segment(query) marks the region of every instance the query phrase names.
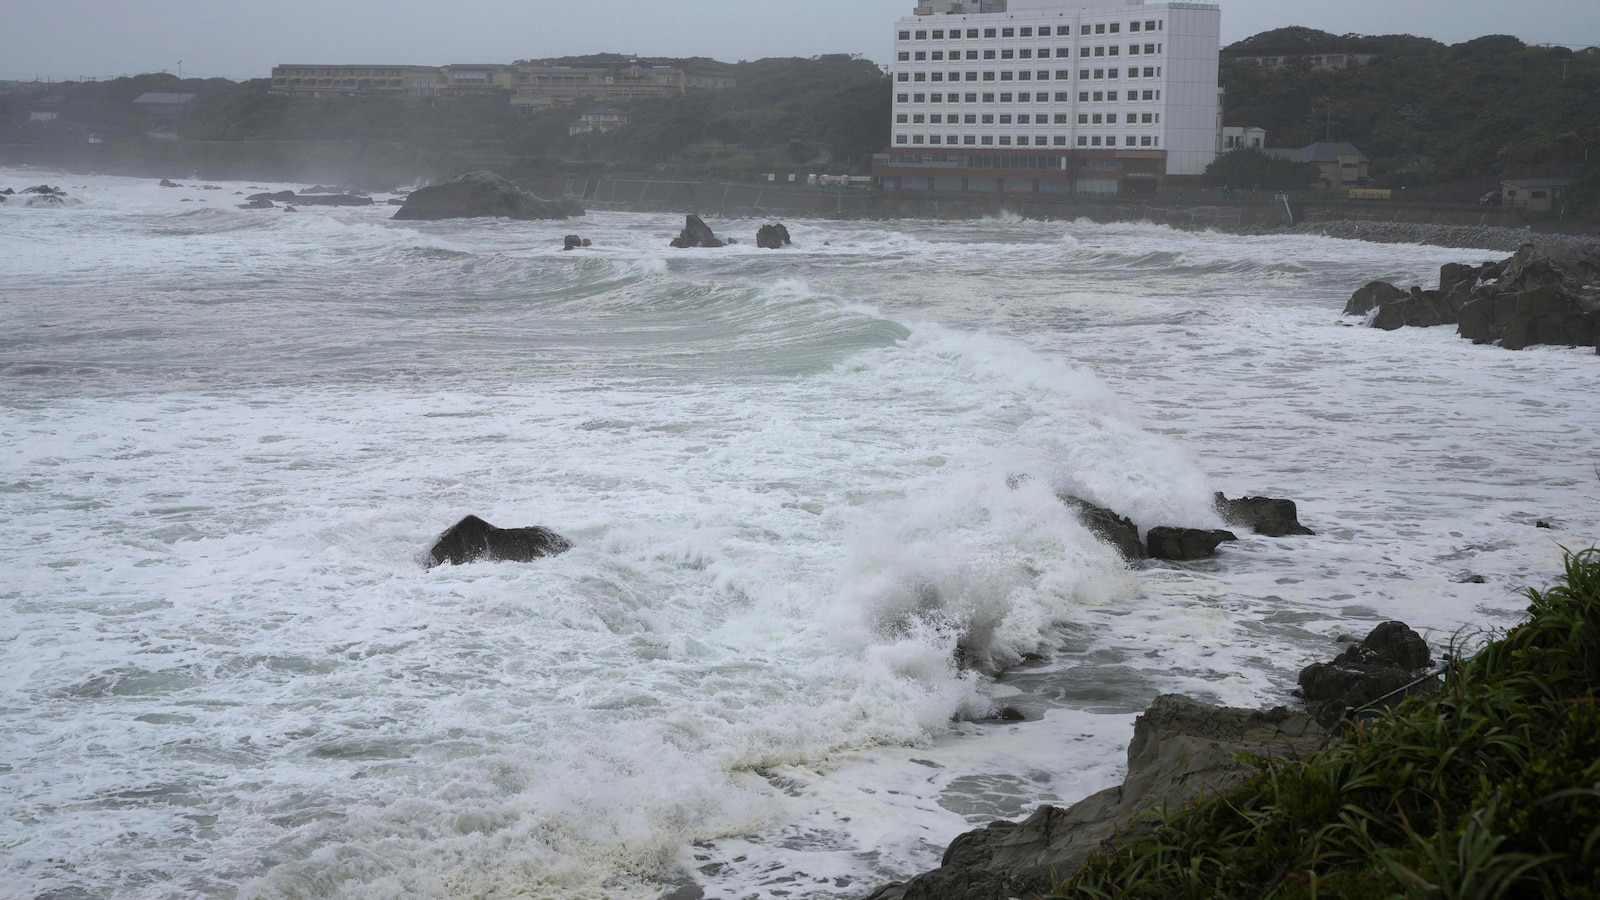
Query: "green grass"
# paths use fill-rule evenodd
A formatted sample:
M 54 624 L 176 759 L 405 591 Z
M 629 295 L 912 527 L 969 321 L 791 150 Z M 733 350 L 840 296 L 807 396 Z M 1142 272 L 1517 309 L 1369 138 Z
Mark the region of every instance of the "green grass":
M 1410 700 L 1376 720 L 1353 725 L 1338 745 L 1300 761 L 1258 760 L 1259 772 L 1248 784 L 1167 815 L 1155 832 L 1089 864 L 1049 895 L 1058 898 L 1471 898 L 1600 898 L 1600 707 L 1595 696 L 1600 680 L 1600 550 L 1568 555 L 1564 580 L 1544 592 L 1529 590 L 1530 619 L 1447 670 L 1441 691 Z

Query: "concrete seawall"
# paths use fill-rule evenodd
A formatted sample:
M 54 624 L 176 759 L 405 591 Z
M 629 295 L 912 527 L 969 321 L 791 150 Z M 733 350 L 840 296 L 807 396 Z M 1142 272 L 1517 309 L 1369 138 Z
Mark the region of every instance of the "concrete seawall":
M 654 180 L 564 178 L 534 178 L 525 185 L 541 196 L 575 198 L 589 207 L 750 217 L 891 218 L 967 219 L 1013 215 L 1034 219 L 1085 219 L 1102 222 L 1145 221 L 1176 226 L 1236 229 L 1267 228 L 1319 222 L 1356 221 L 1532 229 L 1543 232 L 1594 233 L 1594 224 L 1557 221 L 1530 224 L 1518 211 L 1506 208 L 1382 201 L 1280 201 L 1269 197 L 1184 200 L 1180 198 L 1057 198 L 1036 194 L 967 194 L 897 193 L 845 188 Z

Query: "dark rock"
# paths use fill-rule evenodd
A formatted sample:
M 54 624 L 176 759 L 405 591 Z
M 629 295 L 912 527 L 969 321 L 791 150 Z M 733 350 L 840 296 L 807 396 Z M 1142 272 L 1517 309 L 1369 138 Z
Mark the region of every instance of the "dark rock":
M 404 205 L 406 199 L 397 197 L 395 198 L 391 198 L 386 201 L 387 205 L 399 207 Z
M 564 239 L 563 251 L 568 251 L 592 246 L 591 241 L 583 238 L 577 235 L 567 235 Z
M 1140 538 L 1137 526 L 1129 519 L 1105 508 L 1097 506 L 1079 498 L 1064 494 L 1058 494 L 1059 499 L 1078 510 L 1080 519 L 1087 528 L 1100 539 L 1112 545 L 1125 560 L 1134 561 L 1146 559 L 1149 555 L 1143 542 Z
M 1313 714 L 1327 726 L 1336 723 L 1348 710 L 1365 706 L 1394 694 L 1393 702 L 1414 691 L 1403 691 L 1421 678 L 1432 663 L 1431 653 L 1424 639 L 1404 623 L 1391 621 L 1380 624 L 1360 643 L 1345 650 L 1331 662 L 1313 664 L 1300 671 L 1298 681 L 1302 695 Z
M 758 230 L 756 242 L 759 249 L 781 249 L 792 244 L 790 236 L 785 226 L 780 223 L 762 225 Z
M 1459 579 L 1456 583 L 1469 584 L 1484 584 L 1488 582 L 1485 577 L 1481 575 L 1472 574 Z
M 1235 500 L 1228 499 L 1220 491 L 1215 494 L 1215 505 L 1220 515 L 1230 524 L 1250 527 L 1258 534 L 1271 537 L 1279 537 L 1289 535 L 1315 535 L 1314 531 L 1301 525 L 1298 521 L 1296 504 L 1292 500 L 1261 497 L 1246 497 Z
M 223 190 L 223 188 L 219 186 L 213 185 L 202 185 L 199 189 L 206 191 L 210 191 Z
M 0 190 L 0 195 L 8 195 L 6 196 L 14 195 L 14 190 L 10 188 L 5 188 L 4 190 Z
M 300 211 L 292 205 L 286 205 L 284 208 L 284 212 L 289 213 L 293 213 Z
M 1466 303 L 1468 298 L 1457 294 L 1446 294 L 1439 291 L 1425 291 L 1414 286 L 1406 297 L 1380 304 L 1370 325 L 1385 330 L 1395 330 L 1402 327 L 1428 327 L 1457 323 L 1461 307 Z
M 1554 527 L 1548 521 L 1540 520 L 1535 522 L 1535 527 L 1541 529 L 1551 529 Z
M 1020 710 L 1013 706 L 1007 706 L 1000 709 L 994 717 L 1000 721 L 1007 722 L 1018 722 L 1027 721 L 1027 716 Z
M 288 202 L 297 200 L 298 196 L 292 191 L 285 190 L 280 192 L 270 193 L 257 193 L 246 197 L 247 202 L 252 202 L 263 199 L 281 202 Z
M 679 236 L 671 241 L 671 247 L 682 249 L 700 247 L 709 248 L 717 248 L 726 246 L 724 242 L 716 238 L 712 230 L 696 215 L 686 215 L 686 224 Z
M 250 210 L 276 208 L 276 204 L 272 200 L 264 198 L 250 200 L 243 204 L 238 204 L 238 208 Z
M 1528 291 L 1477 295 L 1461 311 L 1459 330 L 1461 336 L 1480 344 L 1498 341 L 1503 348 L 1514 350 L 1537 344 L 1551 344 L 1573 346 L 1594 346 L 1600 317 L 1594 309 L 1585 309 L 1570 295 L 1555 287 L 1541 286 Z
M 1172 561 L 1193 561 L 1212 557 L 1220 543 L 1237 540 L 1236 534 L 1223 530 L 1208 530 L 1168 527 L 1151 528 L 1147 536 L 1147 548 L 1150 557 Z
M 572 203 L 542 200 L 527 194 L 505 179 L 492 173 L 480 171 L 463 175 L 443 184 L 418 189 L 410 193 L 394 216 L 396 220 L 430 221 L 453 218 L 478 217 L 503 217 L 518 220 L 547 220 L 568 218 L 573 208 Z
M 551 530 L 539 526 L 507 529 L 498 528 L 475 516 L 469 515 L 440 535 L 430 552 L 430 568 L 447 562 L 457 565 L 485 559 L 523 562 L 567 552 L 572 546 L 569 541 Z
M 1344 315 L 1365 315 L 1383 303 L 1403 298 L 1408 293 L 1387 282 L 1373 281 L 1353 293 L 1344 310 Z
M 62 189 L 46 185 L 40 185 L 24 189 L 19 193 L 27 195 L 50 196 L 57 196 L 62 197 L 66 196 L 66 192 Z
M 164 178 L 159 181 L 159 186 L 163 188 L 178 188 L 182 186 L 169 180 Z
M 960 835 L 948 846 L 939 868 L 901 884 L 887 886 L 871 895 L 871 900 L 1003 900 L 1044 895 L 1096 853 L 1115 848 L 1120 841 L 1152 831 L 1159 810 L 1177 810 L 1202 795 L 1230 789 L 1255 773 L 1255 768 L 1237 758 L 1245 753 L 1263 757 L 1297 758 L 1318 750 L 1327 734 L 1310 716 L 1280 707 L 1266 711 L 1213 707 L 1178 695 L 1163 695 L 1137 720 L 1128 752 L 1128 775 L 1123 784 L 1093 795 L 1066 809 L 1045 804 L 1020 823 L 1000 822 Z

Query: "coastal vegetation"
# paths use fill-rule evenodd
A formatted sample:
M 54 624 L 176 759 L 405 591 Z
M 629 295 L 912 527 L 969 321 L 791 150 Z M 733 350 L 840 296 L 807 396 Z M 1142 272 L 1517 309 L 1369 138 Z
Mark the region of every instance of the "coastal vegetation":
M 1472 654 L 1452 656 L 1438 691 L 1351 724 L 1337 745 L 1301 760 L 1258 760 L 1259 774 L 1241 787 L 1168 814 L 1155 831 L 1091 862 L 1053 892 L 1055 898 L 1269 897 L 1274 898 L 1417 898 L 1600 897 L 1600 596 L 1600 550 L 1570 554 L 1562 581 L 1545 591 L 1529 590 L 1529 620 Z

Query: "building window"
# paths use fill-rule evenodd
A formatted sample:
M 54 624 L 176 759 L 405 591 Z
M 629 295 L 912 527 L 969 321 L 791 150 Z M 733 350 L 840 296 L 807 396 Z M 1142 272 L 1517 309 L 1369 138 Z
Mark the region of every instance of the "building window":
M 901 113 L 896 115 L 896 122 L 899 124 L 904 124 L 908 123 L 908 114 Z
M 1000 74 L 1000 81 L 1012 81 L 1014 78 L 1014 73 L 1010 71 L 1002 71 Z
M 977 118 L 976 114 L 965 114 L 963 117 L 963 122 L 970 125 L 977 124 Z
M 923 144 L 925 141 L 924 136 L 920 135 L 913 135 L 912 140 L 912 144 Z M 1098 137 L 1096 140 L 1098 141 Z
M 1117 102 L 1119 98 L 1118 91 L 1107 91 L 1107 102 Z
M 986 71 L 982 73 L 983 77 L 982 80 L 986 82 L 991 82 L 995 80 L 995 71 Z
M 908 31 L 900 31 L 898 34 L 898 40 L 903 41 L 907 41 L 911 39 L 911 33 Z
M 926 119 L 923 114 L 916 114 L 913 118 L 913 123 L 917 124 L 921 124 L 925 123 Z M 1098 116 L 1097 121 L 1098 123 Z
M 937 145 L 941 144 L 941 137 L 938 135 L 932 135 L 929 139 L 929 143 L 933 145 Z
M 927 40 L 927 31 L 923 30 L 918 30 L 915 34 L 916 40 Z
M 1143 113 L 1141 116 L 1141 124 L 1153 124 L 1153 117 L 1151 113 Z
M 931 116 L 929 121 L 933 124 L 942 124 L 942 116 L 938 114 L 931 115 Z
M 979 59 L 977 50 L 967 50 L 965 58 L 968 60 L 975 60 Z
M 1142 95 L 1142 99 L 1146 101 L 1150 101 L 1154 99 L 1154 92 L 1150 90 L 1145 90 Z
M 1107 124 L 1117 124 L 1118 118 L 1118 113 L 1109 113 L 1106 117 Z
M 925 51 L 917 51 L 915 54 L 915 60 L 920 61 L 924 61 L 927 59 L 927 55 Z
M 969 82 L 974 82 L 978 80 L 978 73 L 975 71 L 969 71 L 965 73 L 965 80 Z
M 1019 93 L 1017 96 L 1017 102 L 1022 103 L 1030 102 L 1032 96 L 1028 93 Z
M 961 73 L 958 71 L 953 71 L 948 74 L 948 80 L 952 82 L 959 82 L 961 79 Z
M 1089 124 L 1089 114 L 1083 113 L 1085 114 L 1078 114 L 1078 125 L 1085 125 Z
M 1014 59 L 1014 51 L 1011 49 L 1002 49 L 1000 52 L 1001 59 Z
M 1152 140 L 1150 136 L 1142 136 L 1140 139 L 1140 145 L 1144 147 L 1152 146 Z
M 1139 32 L 1141 29 L 1141 22 L 1135 21 L 1130 23 L 1130 32 Z
M 1107 70 L 1107 77 L 1111 79 L 1117 79 L 1119 76 L 1119 68 L 1112 68 Z
M 976 103 L 978 95 L 974 93 L 967 93 L 964 98 L 964 102 L 969 103 Z
M 908 143 L 908 136 L 904 134 L 900 134 L 896 136 L 896 143 L 903 145 Z
M 944 77 L 943 72 L 933 72 L 931 75 L 931 80 L 934 82 L 942 82 Z
M 1031 80 L 1032 73 L 1026 69 L 1022 71 L 1018 72 L 1018 80 L 1024 81 Z
M 1093 78 L 1099 80 L 1105 77 L 1105 69 L 1095 69 L 1094 72 Z
M 1079 80 L 1088 80 L 1091 74 L 1089 69 L 1079 69 Z
M 931 59 L 934 61 L 944 61 L 944 51 L 932 51 Z
M 1080 92 L 1078 96 L 1078 102 L 1082 103 L 1089 102 L 1090 98 L 1089 92 Z
M 983 51 L 983 58 L 987 60 L 991 60 L 996 58 L 996 51 L 992 49 L 987 49 Z
M 992 146 L 994 143 L 994 137 L 986 135 L 981 137 L 981 144 L 985 146 Z
M 926 102 L 926 95 L 921 93 L 913 95 L 913 102 L 917 103 L 921 103 Z
M 909 51 L 902 51 L 898 53 L 898 61 L 905 62 L 910 60 L 910 55 Z
M 986 28 L 983 35 L 986 38 L 993 38 L 997 36 L 996 29 L 992 28 Z
M 1050 80 L 1050 72 L 1047 70 L 1039 70 L 1036 74 L 1036 78 L 1041 81 Z
M 897 73 L 897 81 L 903 83 L 909 81 L 909 73 L 903 72 Z
M 995 94 L 991 93 L 985 93 L 982 95 L 984 103 L 991 103 L 995 102 Z
M 1001 36 L 1007 38 L 1015 36 L 1014 28 L 1006 27 L 1002 29 Z
M 1145 54 L 1152 55 L 1157 52 L 1157 44 L 1147 44 L 1143 46 Z
M 1054 122 L 1055 124 L 1062 125 L 1069 124 L 1068 114 L 1058 114 L 1055 115 Z
M 1067 92 L 1057 92 L 1054 99 L 1058 102 L 1070 102 L 1071 95 Z
M 1088 145 L 1088 137 L 1079 135 L 1077 139 L 1077 145 L 1081 147 Z
M 913 79 L 916 82 L 926 82 L 926 73 L 920 72 L 916 72 Z
M 1135 136 L 1129 135 L 1125 137 L 1125 146 L 1131 147 L 1136 146 L 1136 140 Z
M 1108 55 L 1114 57 L 1119 55 L 1120 49 L 1120 45 L 1111 45 L 1108 49 Z
M 1062 25 L 1057 27 L 1056 32 L 1058 36 L 1070 36 L 1071 32 L 1071 25 Z
M 1054 142 L 1055 146 L 1066 146 L 1067 140 L 1065 136 L 1058 135 L 1054 137 Z
M 1012 116 L 1009 114 L 1001 114 L 999 117 L 999 124 L 1012 124 Z
M 1091 140 L 1091 145 L 1097 147 L 1102 146 L 1102 138 L 1099 136 L 1093 136 Z M 916 142 L 920 142 L 920 138 L 918 138 Z
M 983 124 L 994 124 L 994 114 L 984 114 L 982 117 Z
M 1010 146 L 1012 140 L 1010 136 L 1000 136 L 999 140 L 1000 146 Z
M 1120 29 L 1120 23 L 1111 23 L 1109 26 L 1109 31 L 1111 34 L 1115 34 L 1119 33 Z
M 1013 95 L 1009 93 L 1002 93 L 998 96 L 1001 103 L 1009 103 L 1013 101 Z
M 937 40 L 943 39 L 945 36 L 945 32 L 942 30 L 934 30 L 932 33 L 932 39 Z
M 966 135 L 963 140 L 963 144 L 969 146 L 974 145 L 976 141 L 975 137 L 971 135 Z
M 902 103 L 906 103 L 910 102 L 910 95 L 902 93 L 897 95 L 897 102 Z
M 978 38 L 979 34 L 978 29 L 968 29 L 965 36 L 969 39 L 974 39 Z
M 1020 30 L 1020 36 L 1025 38 L 1033 36 L 1033 29 L 1030 27 L 1022 27 Z
M 1103 57 L 1105 54 L 1105 46 L 1097 46 L 1093 48 L 1093 55 L 1096 57 Z
M 1140 51 L 1140 46 L 1136 44 L 1130 44 L 1128 48 L 1129 55 L 1139 55 Z
M 1104 120 L 1103 114 L 1096 113 L 1098 114 L 1093 114 L 1092 123 L 1098 125 L 1103 124 Z M 920 122 L 920 117 L 917 118 Z
M 1095 25 L 1095 34 L 1106 34 L 1106 26 L 1103 22 Z

